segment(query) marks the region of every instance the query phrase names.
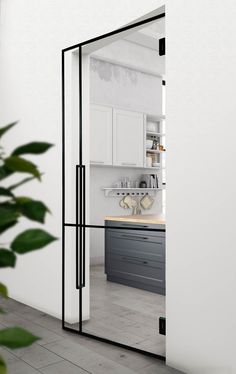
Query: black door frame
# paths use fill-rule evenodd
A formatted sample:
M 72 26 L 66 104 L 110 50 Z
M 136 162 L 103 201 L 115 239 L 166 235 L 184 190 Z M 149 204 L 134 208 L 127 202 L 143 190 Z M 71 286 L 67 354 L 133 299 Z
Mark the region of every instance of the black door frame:
M 102 35 L 74 45 L 64 48 L 61 52 L 61 68 L 62 90 L 62 328 L 67 331 L 91 338 L 123 348 L 157 358 L 163 362 L 167 359 L 163 356 L 159 355 L 101 337 L 84 332 L 82 328 L 82 291 L 85 286 L 85 234 L 86 228 L 97 228 L 104 229 L 108 228 L 107 226 L 93 225 L 86 224 L 85 209 L 85 195 L 86 191 L 85 178 L 85 165 L 83 165 L 82 142 L 83 131 L 82 120 L 82 47 L 89 44 L 135 28 L 165 17 L 165 12 L 161 14 L 151 17 Z M 79 49 L 79 163 L 76 167 L 76 194 L 75 198 L 76 212 L 76 223 L 70 223 L 65 221 L 65 156 L 66 151 L 65 146 L 65 131 L 66 127 L 65 112 L 65 53 L 75 49 Z M 76 231 L 76 282 L 75 287 L 79 293 L 79 330 L 71 328 L 65 325 L 65 231 L 66 227 L 73 227 Z M 165 229 L 136 228 L 128 228 L 131 230 L 158 231 L 165 232 Z M 113 229 L 121 230 L 125 227 L 113 226 Z

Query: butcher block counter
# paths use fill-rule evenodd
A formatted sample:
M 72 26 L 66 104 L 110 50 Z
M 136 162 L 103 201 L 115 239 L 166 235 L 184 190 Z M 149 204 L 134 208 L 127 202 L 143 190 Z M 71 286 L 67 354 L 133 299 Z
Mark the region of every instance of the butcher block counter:
M 161 215 L 143 214 L 144 215 L 133 215 L 113 216 L 109 216 L 105 217 L 105 221 L 109 221 L 126 222 L 137 223 L 152 224 L 165 225 L 166 221 L 165 222 L 165 217 Z

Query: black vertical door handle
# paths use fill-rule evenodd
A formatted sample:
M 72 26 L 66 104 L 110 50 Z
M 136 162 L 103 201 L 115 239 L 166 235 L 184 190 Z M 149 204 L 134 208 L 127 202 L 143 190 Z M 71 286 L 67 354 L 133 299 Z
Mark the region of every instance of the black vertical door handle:
M 85 207 L 86 189 L 86 182 L 85 165 L 76 165 L 76 289 L 80 289 L 85 287 L 85 217 L 86 211 Z

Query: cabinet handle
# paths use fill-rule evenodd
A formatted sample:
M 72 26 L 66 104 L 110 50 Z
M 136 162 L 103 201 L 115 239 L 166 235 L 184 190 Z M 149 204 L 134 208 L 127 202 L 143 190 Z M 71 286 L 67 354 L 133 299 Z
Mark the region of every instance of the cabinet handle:
M 93 160 L 89 161 L 94 164 L 104 164 L 104 162 L 102 161 L 91 161 Z
M 135 224 L 122 223 L 122 226 L 132 227 L 136 226 L 134 227 L 147 228 L 149 227 L 146 225 L 140 225 L 135 223 Z
M 128 235 L 127 233 L 127 235 L 123 234 L 122 237 L 134 239 L 137 239 L 148 240 L 148 237 L 144 237 L 132 235 Z
M 122 165 L 126 166 L 124 165 L 129 166 L 135 166 L 138 164 L 134 163 L 126 162 L 122 162 Z
M 148 264 L 148 261 L 144 260 L 140 260 L 133 258 L 126 257 L 122 257 L 122 260 L 126 260 L 124 261 L 128 262 L 142 264 Z

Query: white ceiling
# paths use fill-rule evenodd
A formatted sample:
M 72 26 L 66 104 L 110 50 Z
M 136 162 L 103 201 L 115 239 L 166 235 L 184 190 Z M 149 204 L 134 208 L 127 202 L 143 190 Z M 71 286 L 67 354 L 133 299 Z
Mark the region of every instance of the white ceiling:
M 156 21 L 156 22 L 151 24 L 147 27 L 145 27 L 136 32 L 129 35 L 125 37 L 125 39 L 134 43 L 156 50 L 158 50 L 159 46 L 158 40 L 166 35 L 165 34 L 165 18 L 161 18 L 161 19 Z

